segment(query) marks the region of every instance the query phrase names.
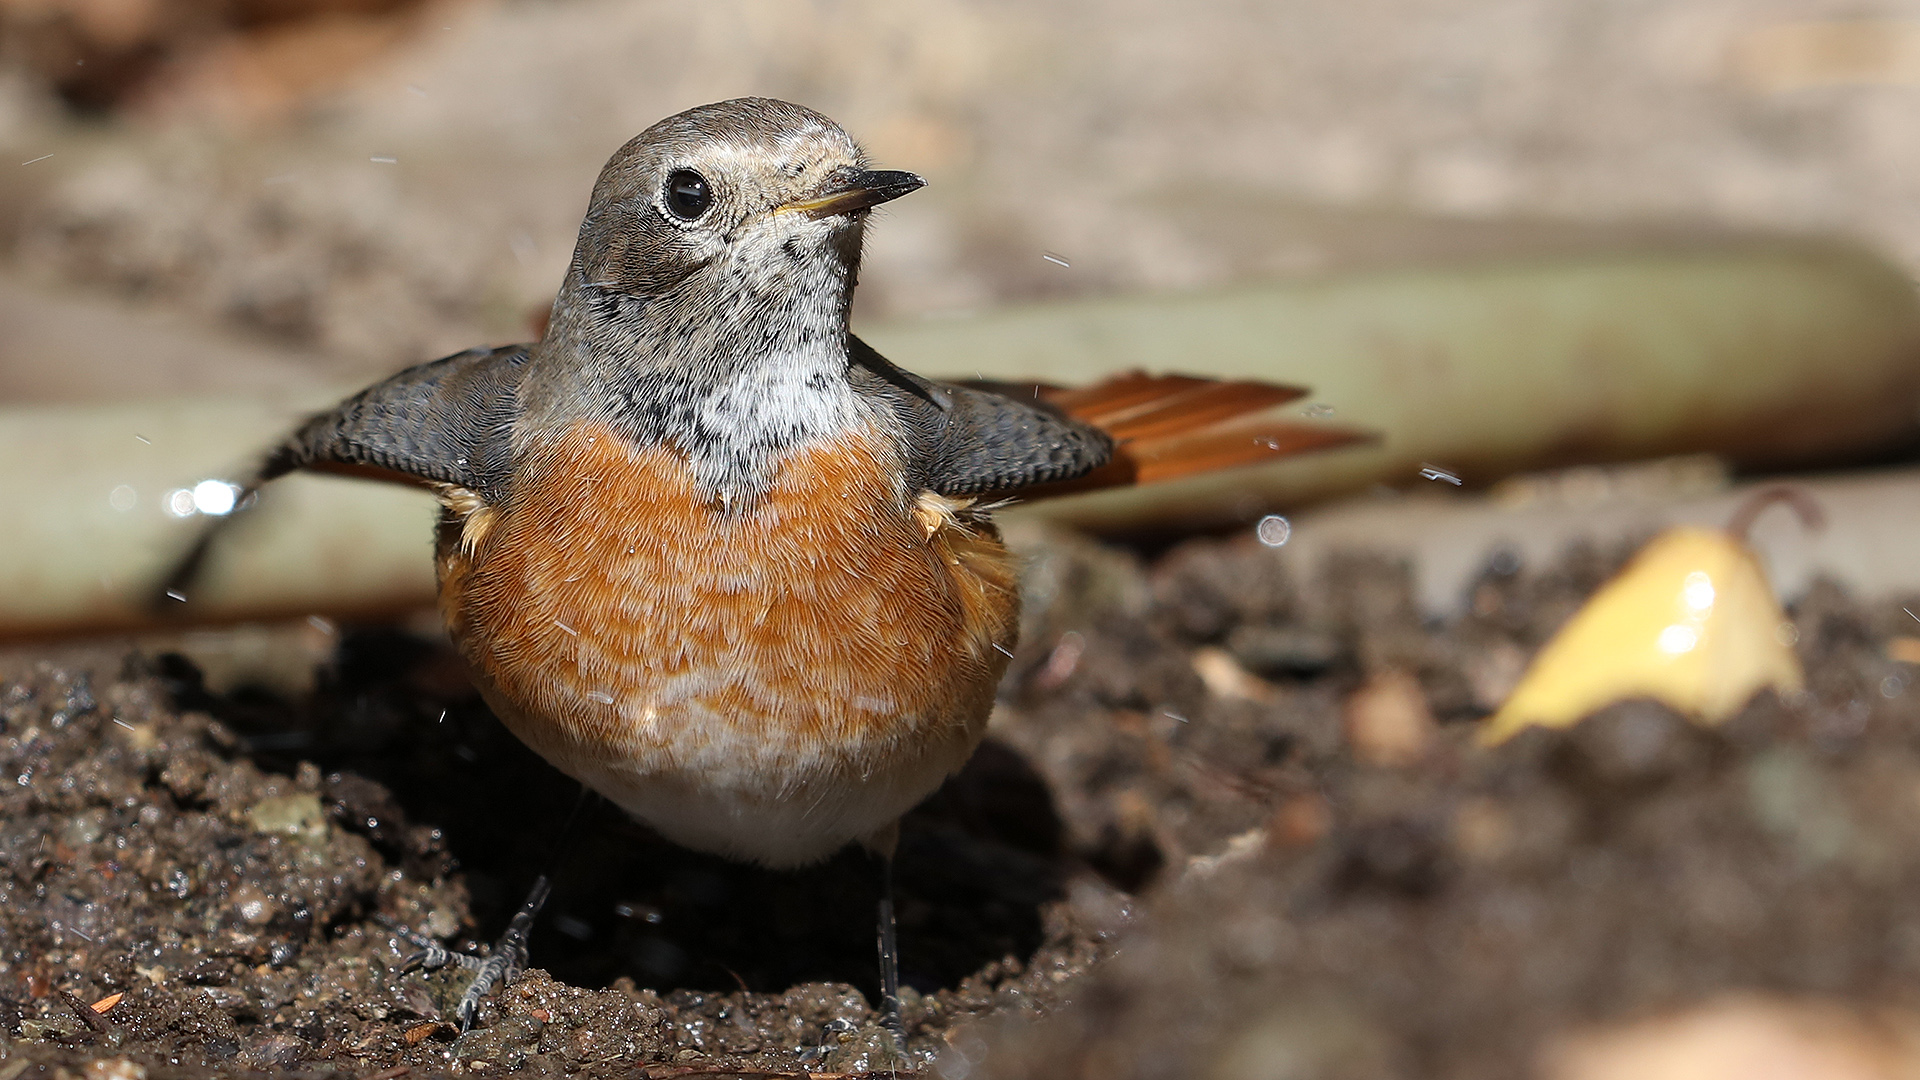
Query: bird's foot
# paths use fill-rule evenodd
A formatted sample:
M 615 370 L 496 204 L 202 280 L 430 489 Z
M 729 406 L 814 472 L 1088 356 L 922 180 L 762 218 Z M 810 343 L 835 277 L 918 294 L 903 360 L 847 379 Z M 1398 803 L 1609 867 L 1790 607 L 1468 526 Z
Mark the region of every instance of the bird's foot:
M 537 879 L 527 898 L 487 957 L 483 958 L 450 951 L 435 941 L 414 935 L 408 935 L 420 948 L 403 962 L 402 971 L 421 969 L 432 971 L 454 964 L 471 973 L 472 977 L 455 1010 L 458 1027 L 463 1033 L 472 1027 L 481 1001 L 497 987 L 510 983 L 522 972 L 528 959 L 528 941 L 534 920 L 550 893 L 549 880 L 543 875 Z
M 821 1044 L 803 1048 L 799 1055 L 801 1066 L 831 1074 L 881 1075 L 891 1073 L 909 1076 L 928 1065 L 928 1059 L 912 1055 L 885 1023 L 859 1024 L 845 1017 L 827 1021 L 822 1031 Z

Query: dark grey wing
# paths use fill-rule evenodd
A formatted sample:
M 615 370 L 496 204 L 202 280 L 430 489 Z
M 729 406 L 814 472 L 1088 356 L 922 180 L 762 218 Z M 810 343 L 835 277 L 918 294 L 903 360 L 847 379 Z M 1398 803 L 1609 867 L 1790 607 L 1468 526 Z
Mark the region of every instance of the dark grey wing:
M 268 457 L 256 482 L 263 482 L 303 467 L 337 464 L 384 470 L 414 478 L 470 488 L 492 502 L 503 492 L 509 472 L 509 435 L 520 410 L 518 389 L 528 361 L 528 346 L 520 345 L 489 350 L 475 349 L 407 369 L 307 421 Z
M 380 470 L 413 479 L 457 485 L 473 490 L 490 502 L 498 501 L 508 482 L 511 429 L 520 412 L 518 388 L 528 361 L 528 346 L 518 345 L 495 349 L 475 349 L 407 369 L 307 421 L 269 454 L 247 491 L 300 468 L 335 465 Z M 166 600 L 184 601 L 220 533 L 240 515 L 214 519 L 172 568 L 152 598 L 157 607 L 170 607 Z
M 1010 492 L 1029 486 L 1075 479 L 1109 462 L 1115 444 L 1105 432 L 1072 418 L 1036 397 L 1030 400 L 991 390 L 927 380 L 897 367 L 856 337 L 850 339 L 855 386 L 889 402 L 907 425 L 910 461 L 918 485 L 950 497 Z

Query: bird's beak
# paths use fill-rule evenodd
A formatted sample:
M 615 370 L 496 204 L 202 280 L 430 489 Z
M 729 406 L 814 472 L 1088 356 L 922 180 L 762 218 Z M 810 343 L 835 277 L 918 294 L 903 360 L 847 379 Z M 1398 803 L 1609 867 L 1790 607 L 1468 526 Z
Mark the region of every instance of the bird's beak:
M 782 205 L 776 210 L 802 212 L 816 218 L 844 214 L 867 209 L 910 193 L 925 185 L 924 179 L 910 172 L 894 170 L 851 170 L 835 175 L 822 191 L 812 196 Z

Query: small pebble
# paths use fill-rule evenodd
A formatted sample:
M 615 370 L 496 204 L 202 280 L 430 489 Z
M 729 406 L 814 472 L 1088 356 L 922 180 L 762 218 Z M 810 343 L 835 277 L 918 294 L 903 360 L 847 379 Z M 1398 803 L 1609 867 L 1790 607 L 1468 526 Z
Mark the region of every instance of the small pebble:
M 1344 710 L 1345 730 L 1355 756 L 1365 764 L 1383 767 L 1399 767 L 1411 764 L 1423 758 L 1434 739 L 1436 726 L 1418 680 L 1406 672 L 1390 669 L 1378 673 L 1349 697 Z

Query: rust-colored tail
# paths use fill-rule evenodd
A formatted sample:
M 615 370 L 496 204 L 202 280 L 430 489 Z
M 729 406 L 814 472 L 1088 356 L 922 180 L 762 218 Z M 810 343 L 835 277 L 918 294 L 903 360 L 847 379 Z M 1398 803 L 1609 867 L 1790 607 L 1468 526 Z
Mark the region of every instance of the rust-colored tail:
M 1371 440 L 1373 436 L 1359 431 L 1277 418 L 1266 414 L 1275 407 L 1307 396 L 1305 389 L 1251 381 L 1221 381 L 1186 375 L 1154 375 L 1132 370 L 1085 387 L 1030 386 L 1026 391 L 1077 419 L 1107 431 L 1118 445 L 1112 462 L 1076 480 L 1024 491 L 1022 498 L 1043 497 L 1125 485 L 1155 483 L 1225 469 L 1258 464 L 1306 452 Z

